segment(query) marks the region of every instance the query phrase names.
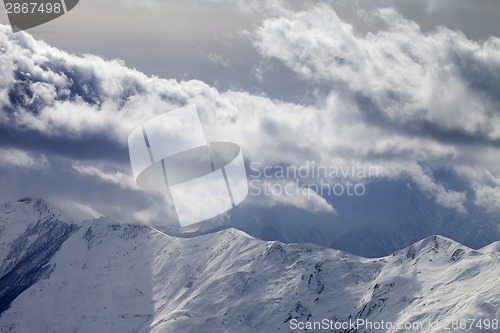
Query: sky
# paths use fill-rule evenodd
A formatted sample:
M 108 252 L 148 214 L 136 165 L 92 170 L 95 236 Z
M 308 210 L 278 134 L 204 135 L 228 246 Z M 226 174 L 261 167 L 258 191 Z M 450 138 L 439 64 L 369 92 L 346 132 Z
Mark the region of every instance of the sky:
M 416 196 L 450 216 L 470 216 L 479 213 L 497 217 L 500 209 L 500 26 L 496 22 L 500 9 L 498 1 L 336 1 L 325 2 L 281 1 L 109 1 L 85 0 L 66 15 L 28 31 L 13 34 L 7 24 L 0 27 L 0 200 L 5 201 L 28 195 L 46 197 L 79 218 L 103 215 L 122 221 L 175 227 L 175 209 L 162 195 L 142 190 L 133 181 L 127 147 L 127 137 L 136 126 L 155 116 L 188 104 L 196 104 L 207 136 L 212 141 L 230 141 L 240 145 L 249 171 L 256 175 L 265 168 L 316 166 L 346 170 L 355 166 L 376 167 L 376 175 L 325 177 L 328 184 L 351 181 L 364 186 L 367 193 L 347 197 L 301 190 L 301 184 L 321 184 L 319 177 L 280 177 L 273 173 L 269 183 L 297 190 L 298 195 L 252 195 L 233 212 L 220 216 L 214 224 L 247 223 L 257 220 L 279 224 L 294 218 L 299 223 L 315 220 L 318 231 L 330 222 L 340 231 L 367 224 L 367 218 L 385 223 L 406 218 L 403 212 Z M 264 189 L 263 177 L 256 177 L 255 188 Z

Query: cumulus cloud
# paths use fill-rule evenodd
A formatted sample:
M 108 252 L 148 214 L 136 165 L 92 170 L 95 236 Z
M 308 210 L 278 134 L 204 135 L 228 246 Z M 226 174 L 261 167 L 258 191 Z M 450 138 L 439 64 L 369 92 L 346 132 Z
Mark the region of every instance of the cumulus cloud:
M 363 112 L 366 117 L 376 116 L 393 126 L 400 126 L 424 134 L 461 135 L 466 138 L 482 140 L 498 146 L 500 137 L 500 98 L 498 94 L 500 84 L 500 39 L 495 36 L 481 43 L 468 40 L 464 34 L 441 27 L 431 34 L 423 34 L 416 23 L 405 19 L 392 9 L 382 9 L 373 13 L 387 25 L 386 30 L 364 35 L 357 34 L 351 25 L 341 20 L 328 5 L 319 5 L 308 10 L 265 20 L 256 33 L 256 45 L 263 55 L 279 59 L 304 78 L 328 82 L 337 91 L 345 90 L 364 108 Z
M 297 13 L 275 2 L 277 10 L 252 32 L 255 46 L 263 56 L 281 61 L 303 79 L 328 87 L 327 92 L 308 106 L 254 95 L 244 91 L 220 91 L 200 81 L 179 81 L 149 77 L 125 66 L 120 60 L 107 61 L 92 55 L 75 56 L 56 49 L 23 33 L 12 34 L 7 27 L 0 27 L 0 69 L 3 75 L 0 81 L 1 124 L 20 136 L 28 132 L 55 139 L 109 141 L 125 149 L 128 135 L 132 129 L 152 117 L 188 104 L 197 104 L 208 140 L 236 142 L 242 147 L 245 157 L 264 166 L 278 164 L 301 165 L 310 160 L 325 165 L 344 165 L 353 162 L 378 164 L 381 177 L 393 179 L 409 176 L 422 191 L 445 207 L 465 212 L 465 191 L 449 188 L 432 174 L 441 168 L 457 169 L 474 166 L 485 169 L 494 177 L 499 177 L 500 116 L 499 107 L 500 40 L 495 37 L 481 43 L 472 42 L 459 32 L 441 28 L 430 34 L 423 34 L 416 23 L 406 20 L 392 9 L 383 9 L 373 14 L 387 25 L 382 31 L 360 35 L 327 5 L 316 5 Z M 124 168 L 117 172 L 79 161 L 72 164 L 73 171 L 118 186 L 133 188 Z M 265 201 L 265 205 L 291 205 L 311 211 L 334 212 L 333 207 L 322 197 L 314 195 L 309 201 L 287 197 Z M 492 206 L 499 183 L 489 183 L 471 172 L 466 180 L 476 194 L 476 204 Z M 155 212 L 138 212 L 136 217 L 149 221 L 155 218 Z
M 387 176 L 408 173 L 423 190 L 433 196 L 442 204 L 462 211 L 465 194 L 447 190 L 414 161 L 427 161 L 436 167 L 445 166 L 453 168 L 459 165 L 481 165 L 498 176 L 498 149 L 500 145 L 500 70 L 500 38 L 493 37 L 481 43 L 470 41 L 460 32 L 441 27 L 432 33 L 424 34 L 416 23 L 405 19 L 392 9 L 382 9 L 365 15 L 382 20 L 387 28 L 378 32 L 361 35 L 349 24 L 340 19 L 329 5 L 319 5 L 300 12 L 289 11 L 278 17 L 266 19 L 256 31 L 254 43 L 264 56 L 278 59 L 304 79 L 330 85 L 331 89 L 326 103 L 330 121 L 337 125 L 330 135 L 332 151 L 348 152 L 351 156 L 393 162 L 386 166 Z M 492 165 L 490 156 L 496 154 L 497 165 Z M 470 145 L 482 153 L 471 152 Z

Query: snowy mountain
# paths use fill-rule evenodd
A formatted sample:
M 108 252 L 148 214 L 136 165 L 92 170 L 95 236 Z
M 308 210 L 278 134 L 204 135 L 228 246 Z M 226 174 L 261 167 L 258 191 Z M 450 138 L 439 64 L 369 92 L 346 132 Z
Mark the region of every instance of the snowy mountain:
M 382 321 L 397 325 L 407 322 L 422 323 L 423 327 L 371 329 L 364 327 L 326 329 L 333 332 L 444 332 L 443 328 L 428 325 L 452 325 L 466 319 L 489 321 L 489 329 L 472 328 L 469 332 L 498 332 L 491 323 L 500 318 L 500 243 L 494 243 L 477 251 L 440 236 L 429 237 L 389 256 L 375 259 L 362 258 L 340 251 L 307 244 L 286 244 L 257 240 L 240 231 L 232 229 L 189 239 L 172 237 L 145 226 L 122 224 L 103 218 L 88 222 L 79 228 L 73 224 L 61 221 L 42 200 L 23 199 L 19 202 L 4 204 L 0 212 L 2 259 L 0 264 L 2 288 L 17 289 L 20 279 L 5 280 L 16 266 L 35 267 L 34 271 L 47 267 L 10 305 L 0 318 L 0 332 L 277 332 L 304 331 L 301 325 L 328 320 L 339 323 L 365 320 L 373 325 Z M 7 304 L 2 293 L 1 303 Z M 43 252 L 47 255 L 31 255 Z
M 49 207 L 43 200 L 25 198 L 13 203 L 6 203 L 0 206 L 0 313 L 7 309 L 11 301 L 38 280 L 48 277 L 55 266 L 48 262 L 59 249 L 61 244 L 79 228 L 60 212 Z

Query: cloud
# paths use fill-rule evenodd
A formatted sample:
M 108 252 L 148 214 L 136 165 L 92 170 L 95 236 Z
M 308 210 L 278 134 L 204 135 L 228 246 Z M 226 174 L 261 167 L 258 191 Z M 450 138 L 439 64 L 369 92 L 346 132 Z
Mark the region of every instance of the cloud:
M 265 207 L 272 207 L 278 205 L 291 206 L 303 209 L 313 213 L 335 213 L 335 208 L 323 197 L 313 189 L 306 186 L 300 187 L 297 182 L 287 179 L 270 180 L 251 179 L 249 184 L 250 188 L 247 203 L 254 204 Z
M 64 212 L 69 213 L 71 218 L 76 222 L 87 220 L 95 219 L 101 217 L 103 215 L 91 207 L 80 203 L 69 200 L 60 199 L 55 203 L 50 202 L 52 204 L 60 209 Z
M 479 206 L 485 207 L 489 212 L 496 213 L 500 212 L 500 185 L 495 185 L 497 186 L 492 187 L 485 185 L 479 185 L 475 189 L 475 193 L 476 197 L 475 204 Z
M 429 34 L 424 34 L 416 23 L 405 19 L 392 9 L 380 9 L 373 14 L 385 23 L 387 30 L 359 35 L 351 25 L 341 20 L 332 8 L 326 5 L 318 5 L 305 11 L 293 12 L 274 18 L 266 19 L 257 30 L 255 36 L 255 45 L 264 56 L 279 59 L 304 79 L 328 83 L 336 91 L 347 93 L 352 100 L 364 108 L 363 115 L 367 120 L 374 116 L 387 126 L 400 127 L 425 136 L 434 134 L 462 136 L 468 140 L 476 138 L 498 147 L 500 142 L 500 97 L 497 93 L 500 89 L 500 38 L 494 37 L 480 43 L 469 41 L 463 33 L 442 27 Z
M 408 173 L 423 191 L 434 197 L 444 206 L 464 210 L 465 193 L 450 191 L 420 167 L 419 161 L 425 161 L 436 167 L 456 167 L 460 165 L 482 165 L 497 176 L 500 171 L 499 165 L 492 165 L 490 156 L 495 154 L 497 164 L 500 144 L 500 78 L 500 39 L 494 36 L 481 43 L 470 41 L 460 32 L 440 27 L 435 32 L 424 34 L 416 23 L 405 19 L 392 9 L 381 9 L 369 15 L 368 19 L 378 18 L 387 28 L 378 32 L 361 35 L 349 24 L 340 19 L 330 6 L 321 4 L 299 12 L 288 11 L 280 16 L 266 19 L 256 30 L 254 43 L 263 56 L 280 60 L 303 79 L 332 87 L 325 104 L 329 112 L 328 120 L 336 125 L 331 134 L 331 151 L 346 153 L 357 158 L 384 161 L 389 177 Z M 475 192 L 479 198 L 490 191 Z M 476 204 L 487 204 L 482 200 L 476 200 Z M 474 148 L 482 153 L 473 153 Z
M 497 178 L 500 174 L 500 158 L 498 152 L 500 137 L 499 91 L 500 85 L 500 40 L 494 37 L 482 43 L 470 42 L 463 34 L 443 28 L 428 34 L 422 33 L 417 25 L 387 8 L 374 14 L 388 26 L 384 31 L 360 35 L 327 5 L 315 5 L 297 13 L 282 6 L 251 32 L 256 47 L 263 56 L 281 61 L 301 79 L 327 88 L 313 103 L 305 105 L 234 90 L 220 91 L 200 81 L 180 81 L 150 77 L 127 67 L 119 60 L 107 61 L 92 55 L 75 56 L 56 49 L 24 33 L 12 34 L 7 27 L 0 27 L 1 60 L 0 97 L 0 121 L 9 132 L 7 144 L 16 148 L 37 151 L 50 148 L 50 154 L 71 159 L 72 172 L 121 188 L 134 188 L 127 179 L 128 161 L 126 142 L 129 132 L 147 119 L 187 104 L 197 104 L 207 138 L 212 141 L 230 141 L 240 145 L 247 159 L 266 165 L 302 165 L 309 160 L 324 165 L 344 165 L 353 162 L 378 164 L 383 178 L 396 179 L 409 176 L 422 191 L 445 207 L 465 212 L 466 191 L 450 188 L 433 175 L 434 170 L 473 167 L 483 168 Z M 308 202 L 299 197 L 284 197 L 261 201 L 262 205 L 290 205 L 311 211 L 334 212 L 333 208 L 323 197 L 313 196 Z M 490 205 L 499 186 L 471 173 L 467 185 L 476 187 L 476 205 Z M 135 217 L 150 221 L 159 216 L 154 212 L 142 211 Z M 107 158 L 122 166 L 116 172 L 100 163 Z M 22 141 L 25 136 L 34 136 L 38 140 Z M 45 142 L 44 147 L 33 146 L 36 141 Z
M 484 207 L 489 212 L 496 213 L 500 212 L 500 177 L 494 175 L 488 170 L 481 167 L 460 166 L 456 168 L 457 173 L 471 184 L 471 188 L 475 195 L 475 203 L 477 206 Z
M 407 169 L 406 171 L 412 178 L 422 191 L 435 198 L 438 203 L 445 207 L 453 208 L 462 213 L 466 212 L 464 205 L 466 198 L 466 193 L 454 191 L 447 189 L 441 184 L 435 181 L 432 175 L 432 171 L 428 168 L 420 166 L 419 168 L 415 168 Z
M 48 159 L 45 155 L 41 154 L 33 154 L 22 150 L 5 148 L 0 148 L 0 166 L 5 167 L 27 169 L 31 169 L 46 170 L 50 167 L 50 163 Z
M 130 174 L 115 170 L 106 170 L 102 167 L 97 167 L 93 165 L 84 165 L 81 163 L 73 163 L 72 168 L 80 174 L 98 178 L 104 182 L 112 184 L 117 185 L 122 188 L 127 189 L 140 190 L 140 188 L 134 183 L 133 178 L 130 177 Z

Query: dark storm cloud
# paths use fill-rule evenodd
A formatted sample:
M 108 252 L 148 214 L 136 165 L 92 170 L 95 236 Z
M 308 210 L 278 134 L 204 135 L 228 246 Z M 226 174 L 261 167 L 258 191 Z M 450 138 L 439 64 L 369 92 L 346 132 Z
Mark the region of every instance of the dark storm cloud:
M 75 138 L 62 136 L 58 137 L 47 136 L 37 131 L 29 130 L 24 131 L 8 125 L 0 124 L 0 147 L 14 148 L 19 149 L 47 154 L 57 155 L 77 160 L 101 160 L 125 164 L 129 162 L 128 148 L 123 145 L 111 140 L 106 136 L 101 134 L 97 134 L 85 137 L 79 137 Z
M 447 128 L 437 123 L 426 120 L 415 121 L 402 123 L 397 122 L 390 118 L 384 111 L 371 97 L 361 93 L 353 93 L 353 102 L 357 104 L 360 110 L 364 110 L 361 114 L 365 122 L 382 128 L 395 135 L 405 135 L 411 137 L 429 137 L 436 141 L 454 145 L 479 146 L 491 147 L 496 149 L 500 148 L 500 139 L 493 139 L 488 136 L 488 131 L 492 128 L 486 124 L 484 128 L 471 133 L 461 128 Z M 496 94 L 491 93 L 492 97 L 496 97 Z M 397 99 L 397 97 L 392 98 Z

